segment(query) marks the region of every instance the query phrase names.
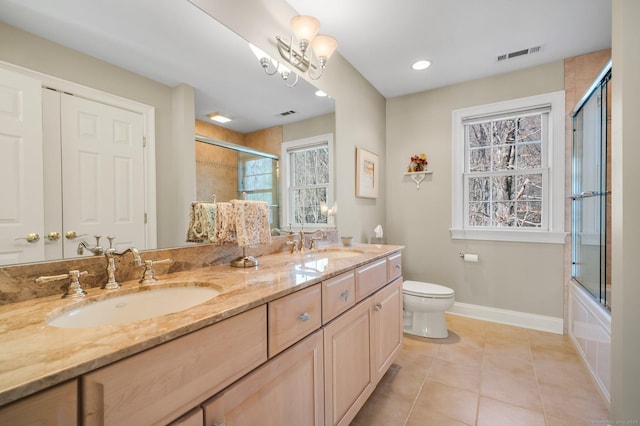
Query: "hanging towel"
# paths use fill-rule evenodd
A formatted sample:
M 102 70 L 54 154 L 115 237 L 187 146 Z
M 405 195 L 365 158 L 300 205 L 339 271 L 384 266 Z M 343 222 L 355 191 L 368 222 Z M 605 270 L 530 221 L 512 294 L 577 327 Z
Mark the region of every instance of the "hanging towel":
M 216 212 L 217 208 L 215 203 L 192 202 L 191 204 L 190 215 L 190 222 L 187 234 L 187 242 L 196 242 L 211 241 L 214 235 L 214 232 L 216 220 Z
M 233 205 L 228 202 L 217 203 L 217 209 L 215 227 L 212 242 L 218 244 L 233 243 L 237 241 L 236 232 L 236 228 Z
M 232 200 L 234 212 L 238 244 L 241 247 L 255 246 L 259 244 L 267 244 L 271 242 L 271 233 L 269 221 L 269 208 L 267 203 L 263 201 Z

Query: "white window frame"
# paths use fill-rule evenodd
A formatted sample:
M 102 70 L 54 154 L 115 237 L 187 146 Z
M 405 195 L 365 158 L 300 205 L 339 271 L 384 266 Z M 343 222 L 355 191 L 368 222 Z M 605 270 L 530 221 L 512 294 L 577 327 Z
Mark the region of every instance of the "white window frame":
M 280 175 L 282 192 L 281 227 L 285 231 L 291 223 L 297 229 L 300 224 L 295 223 L 292 210 L 293 204 L 292 200 L 291 177 L 290 152 L 296 150 L 318 146 L 326 145 L 328 149 L 329 167 L 329 181 L 327 187 L 327 205 L 332 206 L 334 202 L 334 145 L 333 134 L 323 134 L 302 139 L 289 141 L 282 143 L 281 154 Z M 328 223 L 326 224 L 308 224 L 314 228 L 332 228 L 336 226 Z
M 565 144 L 565 94 L 563 90 L 544 94 L 456 110 L 452 111 L 452 132 L 453 136 L 452 147 L 452 225 L 450 229 L 452 239 L 507 241 L 563 244 L 567 234 L 564 230 Z M 465 214 L 468 210 L 467 194 L 465 192 L 465 159 L 466 155 L 465 123 L 471 120 L 522 113 L 532 110 L 550 108 L 548 119 L 549 131 L 547 138 L 542 138 L 542 154 L 546 161 L 542 166 L 546 171 L 546 178 L 543 172 L 543 180 L 547 182 L 543 189 L 543 223 L 541 228 L 497 228 L 491 227 L 483 228 L 466 226 Z

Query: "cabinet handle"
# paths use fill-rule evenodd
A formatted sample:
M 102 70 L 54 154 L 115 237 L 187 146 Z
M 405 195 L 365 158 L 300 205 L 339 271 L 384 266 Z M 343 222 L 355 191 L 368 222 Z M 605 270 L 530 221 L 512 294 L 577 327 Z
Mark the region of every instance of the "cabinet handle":
M 381 303 L 377 303 L 374 307 L 374 310 L 377 311 L 381 310 L 383 307 Z
M 348 290 L 346 290 L 342 292 L 340 296 L 344 299 L 345 303 L 348 300 L 349 294 Z
M 310 316 L 306 311 L 298 316 L 299 319 L 303 321 L 308 321 L 310 318 Z
M 401 269 L 401 265 L 400 264 L 396 264 L 395 267 L 396 269 L 400 270 Z
M 28 233 L 25 238 L 17 238 L 14 240 L 25 240 L 29 243 L 35 243 L 40 240 L 40 237 L 38 233 Z

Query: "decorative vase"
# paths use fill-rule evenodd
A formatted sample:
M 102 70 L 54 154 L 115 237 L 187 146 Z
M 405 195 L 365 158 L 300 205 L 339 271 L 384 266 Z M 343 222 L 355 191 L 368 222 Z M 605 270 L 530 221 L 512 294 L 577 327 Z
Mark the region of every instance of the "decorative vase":
M 413 172 L 420 172 L 424 171 L 424 166 L 421 164 L 415 164 L 413 167 Z

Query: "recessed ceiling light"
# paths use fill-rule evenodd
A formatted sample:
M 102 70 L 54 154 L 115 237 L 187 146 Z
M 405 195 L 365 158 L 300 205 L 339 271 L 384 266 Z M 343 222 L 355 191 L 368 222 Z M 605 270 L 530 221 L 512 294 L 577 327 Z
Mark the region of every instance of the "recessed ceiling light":
M 316 96 L 321 97 L 325 97 L 327 96 L 327 92 L 326 94 L 325 92 L 321 90 L 317 90 L 315 93 Z
M 412 69 L 417 70 L 423 70 L 428 68 L 431 64 L 431 62 L 427 60 L 419 60 L 412 65 Z
M 214 121 L 221 123 L 226 123 L 231 121 L 231 119 L 227 117 L 223 116 L 216 112 L 208 115 L 209 118 Z

